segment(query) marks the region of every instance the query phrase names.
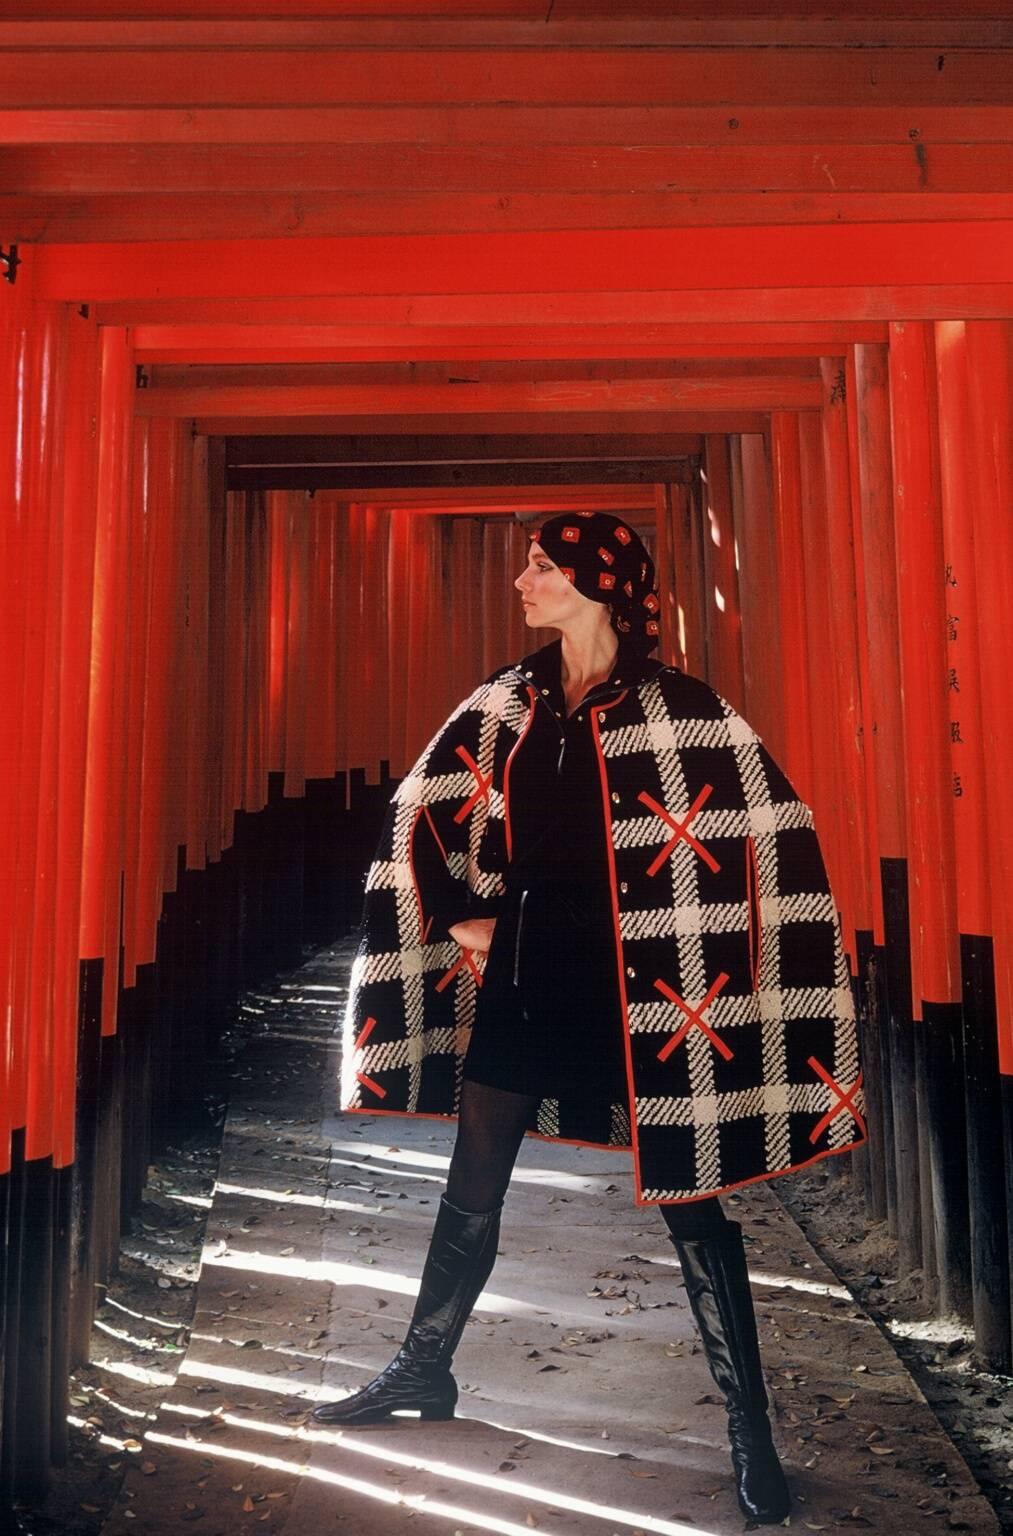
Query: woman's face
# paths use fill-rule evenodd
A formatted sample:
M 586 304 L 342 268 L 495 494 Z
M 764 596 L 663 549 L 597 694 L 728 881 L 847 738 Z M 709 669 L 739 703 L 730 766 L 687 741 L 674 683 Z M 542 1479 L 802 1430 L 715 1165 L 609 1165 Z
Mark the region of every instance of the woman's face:
M 526 623 L 530 627 L 563 627 L 589 605 L 590 601 L 577 590 L 550 559 L 535 540 L 529 544 L 527 566 L 513 584 L 522 595 Z

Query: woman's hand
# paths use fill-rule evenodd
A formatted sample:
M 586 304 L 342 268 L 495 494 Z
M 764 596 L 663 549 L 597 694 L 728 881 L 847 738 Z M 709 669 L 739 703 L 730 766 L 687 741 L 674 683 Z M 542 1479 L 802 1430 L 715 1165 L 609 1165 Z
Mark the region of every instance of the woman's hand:
M 473 918 L 453 925 L 448 930 L 450 935 L 462 948 L 481 953 L 487 953 L 490 947 L 493 933 L 497 920 L 493 918 Z

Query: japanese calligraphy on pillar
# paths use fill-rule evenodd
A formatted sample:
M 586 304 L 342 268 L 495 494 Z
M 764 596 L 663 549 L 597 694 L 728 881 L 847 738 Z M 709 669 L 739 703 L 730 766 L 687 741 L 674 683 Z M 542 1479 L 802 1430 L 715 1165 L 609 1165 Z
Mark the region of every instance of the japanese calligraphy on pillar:
M 961 732 L 960 716 L 959 683 L 959 667 L 955 650 L 959 639 L 960 614 L 949 611 L 951 605 L 949 589 L 957 587 L 958 583 L 951 561 L 944 566 L 944 582 L 946 589 L 946 622 L 947 646 L 952 663 L 947 665 L 947 680 L 950 720 L 949 724 L 951 745 L 964 744 Z M 956 798 L 964 794 L 960 771 L 952 769 L 952 793 Z

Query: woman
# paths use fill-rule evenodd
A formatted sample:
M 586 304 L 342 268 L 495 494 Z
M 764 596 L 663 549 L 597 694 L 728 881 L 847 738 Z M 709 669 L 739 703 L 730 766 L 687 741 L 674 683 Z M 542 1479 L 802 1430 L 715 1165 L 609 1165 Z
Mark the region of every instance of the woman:
M 561 639 L 496 672 L 459 706 L 397 789 L 371 870 L 347 1013 L 342 1104 L 353 1112 L 458 1114 L 457 1137 L 410 1328 L 393 1362 L 363 1389 L 313 1411 L 316 1421 L 347 1426 L 374 1423 L 409 1408 L 430 1419 L 452 1418 L 458 1393 L 449 1367 L 465 1322 L 494 1265 L 503 1198 L 524 1133 L 633 1150 L 636 1202 L 661 1206 L 712 1373 L 726 1401 L 739 1508 L 758 1524 L 783 1521 L 791 1501 L 771 1435 L 741 1230 L 722 1210 L 718 1193 L 848 1149 L 864 1139 L 852 993 L 836 915 L 809 812 L 747 723 L 708 685 L 650 657 L 660 632 L 653 563 L 634 529 L 605 513 L 553 517 L 532 535 L 526 568 L 516 580 L 528 626 L 557 628 Z

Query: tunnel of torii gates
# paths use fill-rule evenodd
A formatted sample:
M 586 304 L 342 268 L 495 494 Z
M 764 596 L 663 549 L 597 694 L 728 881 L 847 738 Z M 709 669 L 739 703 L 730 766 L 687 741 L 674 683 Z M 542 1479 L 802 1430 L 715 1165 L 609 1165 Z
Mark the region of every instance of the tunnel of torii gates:
M 635 522 L 654 552 L 663 596 L 661 658 L 708 680 L 757 729 L 814 813 L 843 927 L 859 1013 L 869 1142 L 830 1171 L 860 1180 L 869 1219 L 888 1221 L 905 1275 L 920 1266 L 939 1306 L 973 1324 L 980 1359 L 1009 1371 L 1013 1040 L 1013 711 L 1010 377 L 1013 303 L 1013 60 L 1010 27 L 985 0 L 806 8 L 708 0 L 706 20 L 684 4 L 360 1 L 352 18 L 309 0 L 280 18 L 253 3 L 5 0 L 0 6 L 0 695 L 3 717 L 0 919 L 4 1362 L 1 1475 L 6 1494 L 39 1488 L 67 1453 L 67 1373 L 86 1356 L 96 1287 L 110 1275 L 152 1152 L 201 1111 L 206 1066 L 239 994 L 355 926 L 364 864 L 394 782 L 449 711 L 490 669 L 531 649 L 513 590 L 531 519 L 558 509 L 612 509 Z

